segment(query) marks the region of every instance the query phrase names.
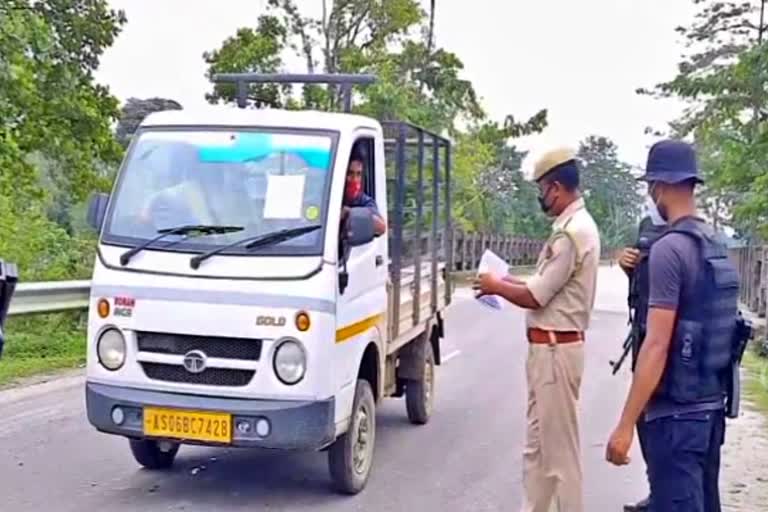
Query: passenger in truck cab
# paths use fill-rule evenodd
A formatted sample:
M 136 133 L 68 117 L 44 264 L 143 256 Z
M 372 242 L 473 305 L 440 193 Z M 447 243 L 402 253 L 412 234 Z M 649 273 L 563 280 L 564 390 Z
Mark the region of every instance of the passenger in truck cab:
M 346 177 L 346 184 L 341 217 L 343 223 L 349 214 L 350 208 L 365 207 L 370 209 L 373 215 L 374 223 L 374 231 L 376 236 L 380 236 L 386 232 L 387 227 L 385 222 L 378 210 L 375 200 L 364 192 L 364 158 L 360 152 L 353 152 L 349 164 Z

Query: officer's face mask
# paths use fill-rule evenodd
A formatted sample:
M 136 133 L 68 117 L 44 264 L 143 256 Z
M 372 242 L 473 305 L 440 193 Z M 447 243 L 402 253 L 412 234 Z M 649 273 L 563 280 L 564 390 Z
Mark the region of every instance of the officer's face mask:
M 545 214 L 550 215 L 550 211 L 556 201 L 556 197 L 550 202 L 547 201 L 554 184 L 550 183 L 543 192 L 540 193 L 537 197 L 540 207 Z

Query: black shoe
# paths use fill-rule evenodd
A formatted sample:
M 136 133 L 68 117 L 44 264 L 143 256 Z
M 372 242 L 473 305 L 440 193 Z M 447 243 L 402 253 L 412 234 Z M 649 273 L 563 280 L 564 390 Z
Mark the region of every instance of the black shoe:
M 628 504 L 624 506 L 624 512 L 647 512 L 649 505 L 649 500 L 650 499 L 646 498 L 634 504 Z

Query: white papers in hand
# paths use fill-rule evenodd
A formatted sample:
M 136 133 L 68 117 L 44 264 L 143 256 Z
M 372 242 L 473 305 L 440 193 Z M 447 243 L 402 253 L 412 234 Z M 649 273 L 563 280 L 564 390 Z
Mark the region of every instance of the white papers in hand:
M 509 266 L 505 261 L 489 249 L 486 249 L 481 258 L 478 269 L 478 274 L 485 273 L 489 273 L 497 277 L 501 278 L 508 275 Z M 505 301 L 502 297 L 495 295 L 485 295 L 476 299 L 481 303 L 489 307 L 497 310 L 501 310 Z

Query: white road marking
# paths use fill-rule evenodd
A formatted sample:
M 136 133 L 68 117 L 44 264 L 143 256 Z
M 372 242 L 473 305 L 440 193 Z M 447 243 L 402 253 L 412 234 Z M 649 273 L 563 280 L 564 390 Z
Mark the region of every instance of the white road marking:
M 442 363 L 446 363 L 452 359 L 460 355 L 462 351 L 458 350 L 454 350 L 442 358 Z

